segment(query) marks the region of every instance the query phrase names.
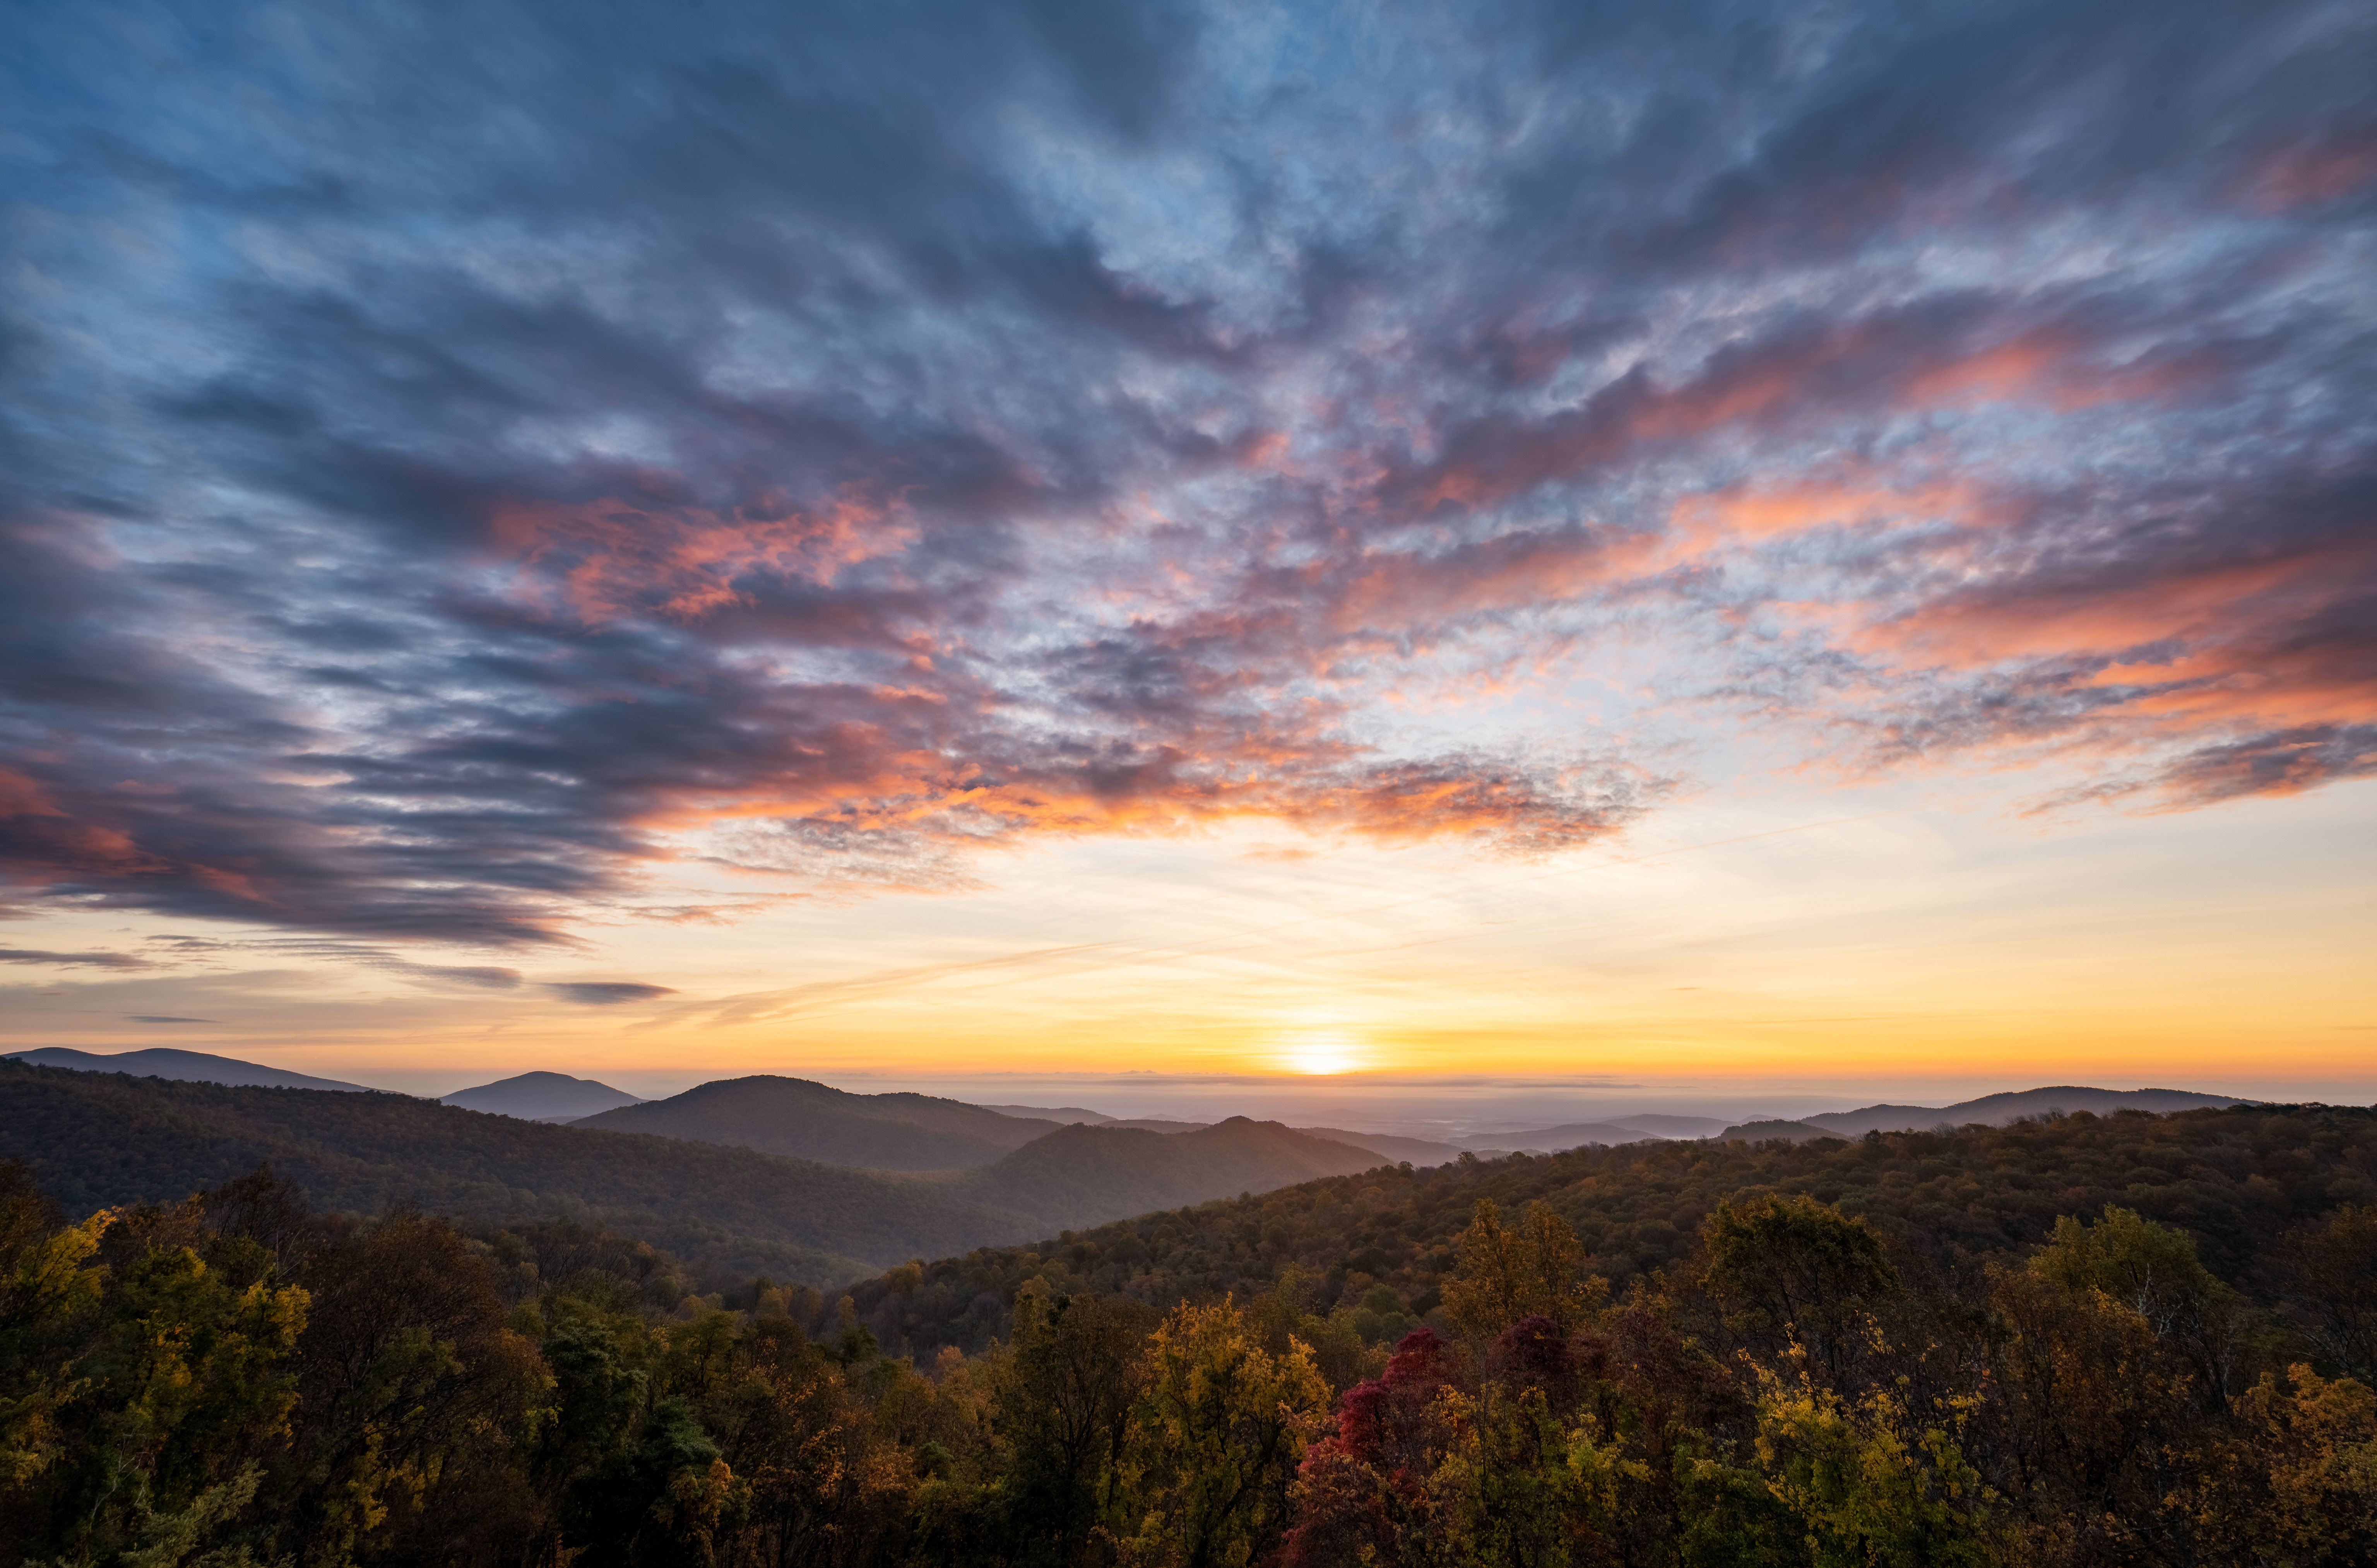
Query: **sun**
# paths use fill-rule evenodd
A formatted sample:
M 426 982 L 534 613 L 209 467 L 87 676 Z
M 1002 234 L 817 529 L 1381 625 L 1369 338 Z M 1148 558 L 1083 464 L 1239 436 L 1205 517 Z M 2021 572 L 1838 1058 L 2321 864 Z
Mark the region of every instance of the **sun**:
M 1362 1064 L 1358 1045 L 1341 1030 L 1316 1029 L 1300 1031 L 1283 1038 L 1280 1055 L 1283 1064 L 1292 1071 L 1308 1075 L 1332 1075 L 1355 1070 Z

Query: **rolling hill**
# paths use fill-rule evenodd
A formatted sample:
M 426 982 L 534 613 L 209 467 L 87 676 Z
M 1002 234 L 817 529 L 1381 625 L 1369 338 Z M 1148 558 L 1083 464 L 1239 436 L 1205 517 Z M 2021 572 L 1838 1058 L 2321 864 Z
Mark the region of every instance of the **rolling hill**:
M 577 1119 L 618 1107 L 644 1103 L 636 1096 L 600 1083 L 549 1071 L 534 1071 L 440 1096 L 440 1103 L 483 1112 L 538 1120 Z
M 1373 1168 L 1388 1162 L 1370 1150 L 1314 1138 L 1275 1123 L 1237 1117 L 1188 1132 L 1166 1133 L 1117 1126 L 1070 1125 L 1034 1141 L 986 1167 L 945 1179 L 949 1188 L 978 1202 L 1034 1218 L 1050 1228 L 1071 1228 L 1116 1218 Z
M 576 1122 L 577 1128 L 639 1132 L 747 1148 L 844 1167 L 897 1171 L 950 1171 L 983 1167 L 1058 1129 L 1056 1122 L 1013 1117 L 965 1103 L 912 1093 L 856 1095 L 802 1079 L 765 1075 L 707 1083 L 673 1097 L 608 1110 Z
M 1421 1139 L 1326 1127 L 1300 1127 L 1294 1130 L 1307 1136 L 1370 1151 L 1388 1163 L 1408 1162 L 1416 1167 L 1439 1165 L 1457 1159 L 1463 1151 L 1459 1145 Z
M 1030 1238 L 1033 1222 L 919 1180 L 699 1143 L 495 1117 L 404 1095 L 176 1083 L 0 1062 L 0 1155 L 26 1160 L 45 1191 L 77 1216 L 104 1205 L 171 1202 L 246 1174 L 264 1162 L 299 1183 L 317 1206 L 368 1215 L 405 1205 L 489 1220 L 561 1215 L 593 1221 L 663 1247 L 709 1274 L 765 1272 L 821 1286 L 904 1260 Z
M 116 1053 L 94 1053 L 66 1047 L 42 1047 L 6 1053 L 6 1058 L 38 1066 L 236 1086 L 295 1088 L 347 1092 L 368 1092 L 364 1085 L 321 1078 L 214 1055 L 169 1047 L 153 1047 Z
M 1160 1310 L 1180 1300 L 1252 1299 L 1295 1269 L 1320 1301 L 1355 1302 L 1382 1284 L 1414 1318 L 1433 1312 L 1478 1198 L 1492 1198 L 1509 1217 L 1541 1199 L 1571 1223 L 1584 1250 L 1580 1268 L 1625 1288 L 1693 1257 L 1702 1223 L 1717 1203 L 1745 1190 L 1810 1194 L 1862 1216 L 1928 1272 L 1969 1278 L 2046 1240 L 2060 1215 L 2093 1215 L 2113 1203 L 2188 1230 L 2215 1273 L 2240 1284 L 2261 1278 L 2256 1262 L 2288 1227 L 2350 1203 L 2377 1203 L 2377 1107 L 2251 1106 L 2151 1118 L 2072 1116 L 2059 1122 L 1883 1134 L 1879 1148 L 1822 1139 L 1787 1146 L 1678 1141 L 1412 1170 L 1382 1169 L 1082 1229 L 1061 1250 L 1036 1245 L 990 1249 L 854 1287 L 855 1308 L 887 1347 L 927 1359 L 943 1344 L 977 1349 L 1009 1333 L 1009 1311 L 1021 1286 L 1126 1295 Z
M 1726 1127 L 1716 1136 L 1719 1142 L 1743 1141 L 1756 1143 L 1783 1138 L 1795 1143 L 1822 1138 L 1837 1138 L 1849 1136 L 1833 1129 L 1810 1122 L 1777 1119 L 1765 1119 Z
M 2162 1089 L 2119 1091 L 2082 1086 L 2056 1086 L 1991 1095 L 1941 1107 L 1884 1105 L 1798 1118 L 1801 1123 L 1853 1138 L 1870 1131 L 1892 1131 L 1925 1130 L 1937 1126 L 2004 1125 L 2021 1118 L 2085 1110 L 2101 1117 L 2126 1108 L 2163 1115 L 2195 1108 L 2221 1108 L 2255 1103 L 2244 1097 Z
M 712 1279 L 766 1272 L 777 1278 L 827 1287 L 914 1257 L 944 1255 L 1387 1164 L 1378 1154 L 1240 1118 L 1185 1134 L 1082 1125 L 1051 1128 L 920 1095 L 839 1096 L 902 1107 L 950 1125 L 987 1117 L 1033 1140 L 973 1170 L 925 1175 L 849 1167 L 734 1144 L 601 1126 L 620 1112 L 561 1127 L 397 1095 L 221 1085 L 0 1062 L 0 1155 L 32 1165 L 42 1187 L 74 1215 L 113 1204 L 172 1202 L 270 1164 L 323 1208 L 366 1215 L 409 1206 L 490 1222 L 564 1216 L 594 1222 L 667 1249 Z M 756 1079 L 712 1085 L 659 1105 L 713 1108 L 735 1094 L 759 1107 L 833 1105 L 837 1092 L 793 1080 Z M 857 1132 L 957 1143 L 961 1136 L 914 1123 L 853 1116 Z
M 1483 1154 L 1489 1146 L 1496 1151 L 1528 1150 L 1539 1152 L 1559 1152 L 1592 1144 L 1613 1146 L 1655 1139 L 1662 1135 L 1610 1122 L 1572 1123 L 1507 1133 L 1494 1133 L 1469 1140 L 1469 1145 Z

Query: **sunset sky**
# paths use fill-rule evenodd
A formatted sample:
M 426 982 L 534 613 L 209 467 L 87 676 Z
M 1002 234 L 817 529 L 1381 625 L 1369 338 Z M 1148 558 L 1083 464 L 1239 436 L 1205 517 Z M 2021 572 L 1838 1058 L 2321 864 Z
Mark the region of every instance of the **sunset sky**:
M 1789 1109 L 2080 1082 L 2368 1102 L 2377 1092 L 2377 22 L 2367 5 L 1284 5 L 142 6 L 12 6 L 0 80 L 0 1048 L 174 1046 L 423 1093 L 548 1068 L 651 1094 L 754 1071 L 1106 1109 L 1337 1114 L 1463 1100 L 1548 1113 L 1642 1103 Z

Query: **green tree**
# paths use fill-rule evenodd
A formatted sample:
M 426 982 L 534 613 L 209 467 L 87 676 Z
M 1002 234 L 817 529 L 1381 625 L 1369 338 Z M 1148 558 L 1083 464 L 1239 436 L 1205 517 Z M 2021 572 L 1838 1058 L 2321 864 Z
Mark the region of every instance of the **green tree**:
M 1707 1262 L 1698 1279 L 1702 1288 L 1727 1311 L 1727 1323 L 1772 1359 L 1795 1343 L 1806 1349 L 1811 1367 L 1836 1386 L 1844 1381 L 1861 1342 L 1870 1303 L 1897 1287 L 1897 1273 L 1885 1257 L 1881 1239 L 1864 1221 L 1805 1196 L 1763 1193 L 1719 1202 L 1701 1228 Z
M 2192 1361 L 2210 1407 L 2224 1411 L 2244 1345 L 2249 1318 L 2233 1290 L 2212 1275 L 2199 1260 L 2194 1241 L 2180 1229 L 2146 1219 L 2133 1211 L 2108 1204 L 2093 1226 L 2071 1215 L 2058 1217 L 2049 1242 L 2030 1261 L 2031 1270 L 2072 1294 L 2097 1290 L 2144 1318 L 2158 1337 L 2179 1348 Z
M 54 1208 L 39 1194 L 25 1166 L 12 1160 L 0 1163 L 0 1500 L 15 1511 L 24 1508 L 28 1492 L 66 1450 L 60 1413 L 88 1387 L 77 1372 L 81 1348 L 79 1330 L 102 1299 L 106 1271 L 92 1261 L 113 1217 L 105 1211 L 71 1228 L 60 1226 Z M 7 1535 L 0 1531 L 0 1550 L 7 1545 Z
M 146 1215 L 132 1228 L 166 1239 L 131 1241 L 132 1254 L 106 1281 L 96 1338 L 79 1365 L 88 1388 L 76 1402 L 78 1453 L 53 1506 L 53 1545 L 62 1563 L 90 1564 L 118 1556 L 170 1564 L 200 1545 L 202 1537 L 241 1534 L 261 1466 L 284 1442 L 297 1395 L 293 1363 L 309 1301 L 302 1287 L 257 1282 L 242 1288 L 171 1235 L 187 1223 L 185 1212 Z M 234 1540 L 221 1547 L 221 1562 L 245 1561 L 245 1549 Z
M 2277 1260 L 2285 1285 L 2288 1317 L 2335 1370 L 2365 1384 L 2377 1385 L 2377 1205 L 2346 1205 L 2319 1224 L 2305 1227 L 2287 1239 Z
M 1014 1562 L 1069 1565 L 1093 1557 L 1096 1545 L 1137 1524 L 1121 1517 L 1126 1442 L 1143 1380 L 1142 1345 L 1156 1315 L 1138 1302 L 1093 1296 L 1052 1296 L 1035 1282 L 1016 1299 L 1012 1348 L 994 1378 L 994 1423 L 1009 1456 L 1002 1506 Z

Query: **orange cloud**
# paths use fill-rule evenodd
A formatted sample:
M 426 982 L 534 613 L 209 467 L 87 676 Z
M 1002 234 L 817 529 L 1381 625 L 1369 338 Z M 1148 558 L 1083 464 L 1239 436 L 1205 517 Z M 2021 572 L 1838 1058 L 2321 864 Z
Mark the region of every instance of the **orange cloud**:
M 917 531 L 898 513 L 858 490 L 847 490 L 827 501 L 804 507 L 763 497 L 725 514 L 704 508 L 617 498 L 575 505 L 516 500 L 496 508 L 490 530 L 497 548 L 524 565 L 552 575 L 565 602 L 584 620 L 603 621 L 641 615 L 685 622 L 748 601 L 740 581 L 754 573 L 830 586 L 845 568 L 896 554 L 914 541 Z

